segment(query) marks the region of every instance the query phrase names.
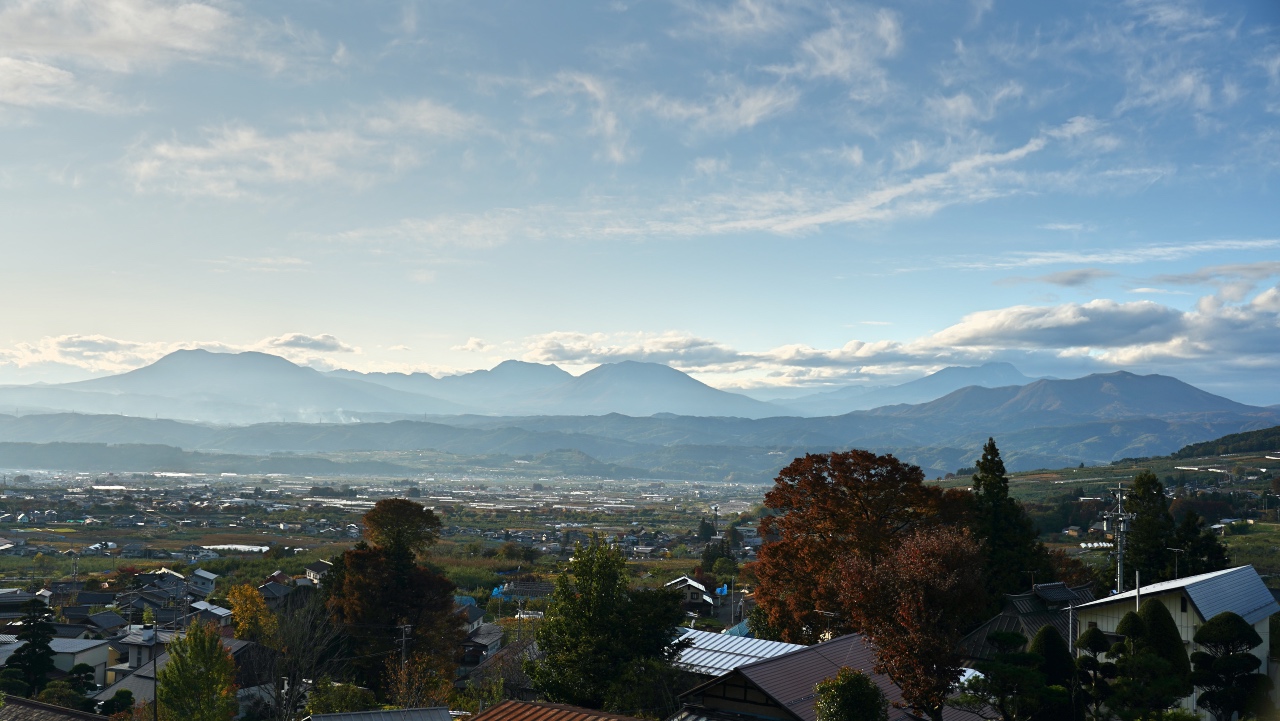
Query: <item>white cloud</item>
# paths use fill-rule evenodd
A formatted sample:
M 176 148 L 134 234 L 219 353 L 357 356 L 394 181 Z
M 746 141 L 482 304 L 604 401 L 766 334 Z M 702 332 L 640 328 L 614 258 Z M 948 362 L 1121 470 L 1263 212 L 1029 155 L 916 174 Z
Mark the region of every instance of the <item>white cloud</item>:
M 470 337 L 465 343 L 451 347 L 451 350 L 457 351 L 481 353 L 492 350 L 495 346 L 486 342 L 482 339 L 477 337 Z
M 104 0 L 89 2 L 78 0 L 17 0 L 0 7 L 0 45 L 7 53 L 17 56 L 64 59 L 74 63 L 97 66 L 116 72 L 130 72 L 140 66 L 167 62 L 176 59 L 232 53 L 244 48 L 232 36 L 238 20 L 225 10 L 212 4 L 196 2 L 168 2 L 161 0 Z
M 121 110 L 121 104 L 95 88 L 83 86 L 72 72 L 42 62 L 0 56 L 0 104 L 31 108 L 45 106 L 60 107 L 107 112 Z
M 289 333 L 278 337 L 266 339 L 258 343 L 260 347 L 279 349 L 319 351 L 329 353 L 358 353 L 359 349 L 344 343 L 331 334 L 308 335 L 300 333 Z
M 326 365 L 328 356 L 334 354 L 360 354 L 361 350 L 329 334 L 310 335 L 299 333 L 288 333 L 247 344 L 232 344 L 215 341 L 183 341 L 179 342 L 122 340 L 100 335 L 68 335 L 45 337 L 33 343 L 20 343 L 9 349 L 0 349 L 0 367 L 24 368 L 59 367 L 75 369 L 92 374 L 122 373 L 152 363 L 174 351 L 186 349 L 202 349 L 217 352 L 259 351 L 279 355 L 301 365 Z
M 898 54 L 903 45 L 901 22 L 896 13 L 887 9 L 872 9 L 859 6 L 850 6 L 831 12 L 829 26 L 806 37 L 798 46 L 795 64 L 774 69 L 785 76 L 795 74 L 811 79 L 828 79 L 845 83 L 853 99 L 867 103 L 877 103 L 887 98 L 889 89 L 888 75 L 882 63 Z
M 952 266 L 976 269 L 1004 269 L 1062 264 L 1068 265 L 1105 264 L 1138 264 L 1159 261 L 1174 261 L 1209 252 L 1260 250 L 1280 248 L 1280 239 L 1226 239 L 1183 243 L 1156 244 L 1129 248 L 1021 252 L 1009 254 L 1002 258 L 954 262 Z
M 800 98 L 799 90 L 783 85 L 751 87 L 734 82 L 727 91 L 701 101 L 691 101 L 656 95 L 644 102 L 644 108 L 658 117 L 688 123 L 697 131 L 728 134 L 747 129 L 793 109 Z
M 176 138 L 137 145 L 126 160 L 127 171 L 137 190 L 232 198 L 253 197 L 271 187 L 339 182 L 350 187 L 364 187 L 419 164 L 416 136 L 428 135 L 456 139 L 480 129 L 481 121 L 426 98 L 388 103 L 354 112 L 353 116 L 320 123 L 318 127 L 271 134 L 241 123 L 204 128 L 202 141 L 185 142 Z
M 566 71 L 557 74 L 552 82 L 533 89 L 532 93 L 535 97 L 546 94 L 555 94 L 563 97 L 586 96 L 591 102 L 588 133 L 601 139 L 603 146 L 597 156 L 616 164 L 621 164 L 633 158 L 636 152 L 628 146 L 629 132 L 622 124 L 614 107 L 614 97 L 605 80 L 592 74 Z
M 688 21 L 671 33 L 676 36 L 700 39 L 711 38 L 728 41 L 738 41 L 781 32 L 794 23 L 794 17 L 776 0 L 731 0 L 724 2 L 689 0 L 681 4 L 689 17 Z

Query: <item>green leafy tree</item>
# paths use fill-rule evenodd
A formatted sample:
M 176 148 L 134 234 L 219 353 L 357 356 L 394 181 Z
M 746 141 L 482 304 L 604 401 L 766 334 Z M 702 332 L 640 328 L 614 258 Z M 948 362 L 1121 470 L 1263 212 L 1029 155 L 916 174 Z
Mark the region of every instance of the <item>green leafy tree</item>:
M 92 711 L 95 704 L 92 699 L 88 698 L 68 681 L 62 680 L 49 682 L 41 692 L 35 696 L 35 700 L 45 703 L 65 708 L 83 711 Z
M 64 680 L 71 685 L 73 689 L 82 694 L 85 694 L 96 688 L 95 675 L 94 668 L 88 664 L 80 663 L 72 667 L 69 671 L 67 676 Z
M 1096 721 L 1104 721 L 1112 716 L 1104 706 L 1112 694 L 1111 682 L 1118 676 L 1114 662 L 1103 659 L 1112 646 L 1105 633 L 1094 627 L 1086 630 L 1078 637 L 1076 646 L 1080 653 L 1076 661 L 1077 677 L 1079 681 L 1078 697 L 1088 717 Z
M 979 661 L 974 665 L 980 675 L 975 675 L 960 686 L 960 694 L 951 704 L 980 714 L 988 709 L 993 710 L 1002 721 L 1028 721 L 1034 718 L 1041 718 L 1041 712 L 1065 700 L 1065 691 L 1060 688 L 1052 689 L 1046 684 L 1046 674 L 1041 670 L 1045 659 L 1040 655 L 1023 650 L 1027 643 L 1026 637 L 1014 632 L 996 632 L 988 635 L 988 642 L 998 650 L 992 658 Z
M 1075 660 L 1060 633 L 1052 625 L 1045 625 L 1039 629 L 1028 647 L 1028 651 L 1042 659 L 1038 670 L 1044 675 L 1046 686 L 1045 701 L 1036 721 L 1069 721 L 1079 718 L 1078 710 L 1082 704 L 1078 703 L 1080 686 Z
M 1125 509 L 1134 515 L 1127 538 L 1125 562 L 1126 586 L 1132 585 L 1135 571 L 1140 574 L 1141 581 L 1144 585 L 1172 578 L 1172 554 L 1167 549 L 1174 546 L 1175 524 L 1169 512 L 1169 501 L 1164 494 L 1164 487 L 1154 473 L 1144 470 L 1137 475 L 1125 499 Z
M 223 645 L 217 627 L 212 624 L 192 624 L 182 638 L 175 640 L 168 647 L 169 660 L 157 674 L 157 697 L 163 711 L 169 717 L 186 721 L 229 721 L 238 711 L 235 682 L 236 667 L 231 655 Z
M 345 713 L 372 710 L 379 708 L 376 698 L 372 691 L 347 683 L 336 683 L 326 677 L 317 681 L 310 691 L 306 706 L 306 713 L 313 714 Z
M 698 539 L 703 542 L 709 541 L 715 534 L 715 529 L 713 524 L 704 518 L 700 518 L 699 522 L 699 526 L 697 534 Z
M 738 575 L 738 564 L 732 557 L 723 556 L 716 560 L 711 570 L 718 579 L 725 581 Z
M 23 670 L 17 668 L 9 667 L 0 671 L 0 692 L 13 696 L 26 697 L 30 691 L 30 685 L 26 682 Z
M 671 630 L 684 618 L 678 594 L 665 590 L 633 590 L 629 586 L 625 560 L 620 551 L 611 548 L 597 536 L 588 546 L 577 545 L 568 571 L 559 577 L 544 618 L 534 636 L 544 659 L 528 663 L 527 672 L 536 691 L 552 701 L 598 709 L 613 708 L 636 701 L 638 690 L 662 683 L 676 656 L 688 644 L 674 640 Z
M 1250 651 L 1262 643 L 1262 637 L 1243 618 L 1233 612 L 1223 612 L 1214 616 L 1197 630 L 1194 640 L 1203 650 L 1193 653 L 1191 659 L 1195 667 L 1190 679 L 1201 691 L 1197 704 L 1211 713 L 1219 721 L 1230 721 L 1236 713 L 1241 721 L 1258 716 L 1269 710 L 1270 702 L 1268 696 L 1273 684 L 1266 675 L 1258 672 L 1262 661 Z
M 843 666 L 836 676 L 820 682 L 813 688 L 817 697 L 815 704 L 817 721 L 888 721 L 889 702 L 884 693 L 871 678 L 859 671 Z
M 1177 689 L 1179 697 L 1189 695 L 1192 690 L 1190 678 L 1191 666 L 1177 625 L 1164 603 L 1154 598 L 1150 598 L 1143 602 L 1138 612 L 1138 616 L 1142 621 L 1145 632 L 1141 644 L 1142 649 L 1157 656 L 1170 664 L 1172 673 L 1178 683 Z
M 103 701 L 100 707 L 101 714 L 105 716 L 111 716 L 117 713 L 129 711 L 133 709 L 135 703 L 133 693 L 126 689 L 120 689 L 109 699 Z
M 1034 525 L 1019 502 L 1010 496 L 1006 469 L 994 439 L 989 438 L 976 465 L 977 471 L 973 477 L 973 516 L 972 527 L 975 538 L 983 544 L 986 557 L 986 585 L 993 598 L 999 599 L 1004 594 L 1024 591 L 1033 576 L 1044 581 L 1051 580 L 1052 568 L 1047 551 L 1038 540 Z
M 1175 568 L 1166 570 L 1175 571 L 1180 576 L 1188 576 L 1224 570 L 1230 566 L 1229 551 L 1216 534 L 1205 527 L 1204 519 L 1193 511 L 1188 511 L 1176 528 L 1170 547 L 1180 549 L 1184 552 L 1177 555 Z
M 54 669 L 54 653 L 50 645 L 55 633 L 55 629 L 51 622 L 53 618 L 53 612 L 47 605 L 38 599 L 33 599 L 22 605 L 23 615 L 22 625 L 16 635 L 17 640 L 26 642 L 13 652 L 6 664 L 8 668 L 20 670 L 22 674 L 22 679 L 27 685 L 30 693 L 38 693 L 44 686 L 48 673 Z
M 1125 639 L 1112 646 L 1108 655 L 1115 659 L 1117 674 L 1107 706 L 1124 721 L 1155 719 L 1164 711 L 1174 706 L 1183 695 L 1185 680 L 1180 678 L 1173 664 L 1151 649 L 1163 647 L 1159 641 L 1152 643 L 1148 636 L 1150 631 L 1137 612 L 1130 611 L 1125 614 L 1117 626 L 1116 633 Z M 1145 603 L 1160 603 L 1153 598 Z

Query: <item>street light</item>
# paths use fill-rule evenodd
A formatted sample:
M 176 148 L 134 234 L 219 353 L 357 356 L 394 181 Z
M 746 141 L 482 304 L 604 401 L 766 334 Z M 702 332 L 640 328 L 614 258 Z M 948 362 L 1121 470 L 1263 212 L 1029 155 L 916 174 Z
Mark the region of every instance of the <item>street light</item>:
M 1178 560 L 1179 556 L 1177 554 L 1185 553 L 1185 549 L 1171 548 L 1165 549 L 1171 551 L 1175 553 L 1175 580 L 1179 578 L 1178 567 Z

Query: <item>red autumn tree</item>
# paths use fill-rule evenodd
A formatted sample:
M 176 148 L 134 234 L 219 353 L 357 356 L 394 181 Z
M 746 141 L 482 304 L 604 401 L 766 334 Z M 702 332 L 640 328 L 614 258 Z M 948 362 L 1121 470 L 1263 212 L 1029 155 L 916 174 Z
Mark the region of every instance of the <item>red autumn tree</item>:
M 762 618 L 775 635 L 789 642 L 810 643 L 827 628 L 837 635 L 858 629 L 839 598 L 840 564 L 846 559 L 858 557 L 872 566 L 906 534 L 916 528 L 954 520 L 969 507 L 964 493 L 945 493 L 935 487 L 925 485 L 923 471 L 890 455 L 877 455 L 863 450 L 809 455 L 797 459 L 781 471 L 763 504 L 775 514 L 761 519 L 761 531 L 769 540 L 762 548 L 754 572 L 758 579 L 757 596 Z
M 840 589 L 842 604 L 877 651 L 876 672 L 886 674 L 901 688 L 907 705 L 931 719 L 941 721 L 943 706 L 961 672 L 961 658 L 956 649 L 964 631 L 977 619 L 986 606 L 987 597 L 983 582 L 983 550 L 967 531 L 948 526 L 915 530 L 904 538 L 898 548 L 887 551 L 877 564 L 867 557 L 853 556 L 841 565 L 845 577 Z

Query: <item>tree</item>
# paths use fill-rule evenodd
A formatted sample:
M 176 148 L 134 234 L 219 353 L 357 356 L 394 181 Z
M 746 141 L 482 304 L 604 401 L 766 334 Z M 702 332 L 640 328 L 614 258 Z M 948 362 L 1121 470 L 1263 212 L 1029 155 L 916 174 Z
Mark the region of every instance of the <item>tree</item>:
M 23 681 L 27 684 L 29 693 L 38 693 L 44 686 L 47 674 L 54 669 L 54 653 L 50 645 L 56 631 L 52 624 L 53 612 L 44 602 L 38 599 L 33 599 L 22 605 L 23 614 L 22 625 L 16 635 L 17 640 L 26 642 L 9 657 L 6 666 L 21 671 Z
M 881 689 L 865 674 L 843 666 L 835 677 L 819 682 L 814 690 L 817 697 L 815 708 L 817 721 L 888 721 L 889 702 Z
M 1051 701 L 1045 675 L 1040 669 L 1044 661 L 1042 657 L 1023 650 L 1027 642 L 1025 636 L 1012 632 L 994 632 L 987 639 L 998 650 L 991 658 L 978 661 L 975 665 L 978 674 L 961 684 L 959 695 L 951 704 L 981 715 L 990 708 L 1001 721 L 1029 721 Z
M 1070 688 L 1075 685 L 1076 673 L 1076 663 L 1065 641 L 1055 627 L 1046 624 L 1037 633 L 1028 647 L 1029 652 L 1038 656 L 1042 659 L 1039 669 L 1045 676 L 1046 681 L 1049 685 Z
M 737 576 L 738 570 L 738 564 L 732 557 L 722 556 L 716 560 L 711 570 L 717 579 L 726 580 Z
M 319 714 L 344 713 L 374 710 L 379 707 L 375 695 L 370 691 L 351 684 L 336 683 L 326 677 L 318 680 L 310 690 L 305 711 L 310 715 Z
M 96 688 L 95 675 L 94 667 L 85 663 L 80 663 L 75 665 L 68 671 L 68 675 L 64 680 L 76 691 L 83 695 Z
M 588 546 L 577 545 L 567 573 L 559 575 L 543 621 L 534 635 L 543 659 L 528 664 L 527 671 L 535 690 L 549 700 L 597 709 L 619 707 L 624 699 L 638 699 L 638 689 L 662 682 L 667 669 L 687 643 L 676 641 L 671 631 L 684 617 L 678 594 L 667 590 L 634 590 L 629 587 L 624 556 L 596 536 Z
M 101 714 L 105 716 L 111 716 L 123 712 L 131 711 L 134 706 L 134 698 L 132 692 L 126 689 L 119 689 L 111 698 L 103 701 L 100 707 Z
M 1172 578 L 1171 554 L 1167 549 L 1173 545 L 1175 528 L 1163 486 L 1156 475 L 1145 470 L 1135 476 L 1132 487 L 1125 498 L 1125 511 L 1135 514 L 1127 538 L 1125 562 L 1127 576 L 1126 585 L 1131 584 L 1134 572 L 1139 572 L 1143 585 Z
M 960 639 L 986 606 L 987 599 L 983 581 L 983 551 L 968 531 L 947 527 L 914 531 L 877 563 L 866 557 L 853 556 L 842 565 L 845 580 L 841 588 L 842 607 L 876 648 L 876 673 L 885 673 L 901 688 L 905 702 L 933 720 L 940 721 L 943 706 L 961 670 L 961 660 L 957 650 Z
M 1116 626 L 1116 633 L 1125 639 L 1112 645 L 1108 655 L 1115 660 L 1116 678 L 1106 705 L 1123 720 L 1156 718 L 1165 710 L 1174 706 L 1183 695 L 1184 680 L 1178 677 L 1173 664 L 1155 653 L 1151 648 L 1163 646 L 1161 643 L 1149 644 L 1149 630 L 1138 613 L 1129 610 Z M 1160 603 L 1154 599 L 1150 599 L 1145 603 Z
M 1272 687 L 1270 679 L 1258 671 L 1262 661 L 1250 651 L 1262 643 L 1262 637 L 1243 618 L 1233 612 L 1222 612 L 1211 618 L 1197 630 L 1193 639 L 1203 650 L 1193 653 L 1191 659 L 1195 667 L 1190 677 L 1195 686 L 1202 689 L 1197 704 L 1212 713 L 1218 721 L 1230 721 L 1236 713 L 1242 721 L 1264 713 L 1269 705 L 1268 693 Z
M 277 626 L 277 618 L 268 607 L 260 592 L 253 585 L 243 584 L 232 587 L 227 595 L 233 614 L 236 638 L 262 644 L 274 634 Z
M 1139 607 L 1138 616 L 1142 621 L 1145 632 L 1141 644 L 1142 648 L 1164 660 L 1170 664 L 1172 673 L 1178 682 L 1179 697 L 1189 695 L 1192 689 L 1190 680 L 1191 666 L 1177 625 L 1164 603 L 1154 598 L 1149 598 Z
M 22 669 L 11 667 L 7 667 L 0 671 L 0 693 L 2 693 L 14 696 L 26 697 L 30 691 L 30 685 L 26 682 L 24 673 Z
M 1183 550 L 1179 558 L 1175 558 L 1176 568 L 1167 570 L 1176 571 L 1179 576 L 1197 575 L 1227 569 L 1230 564 L 1228 549 L 1222 544 L 1217 535 L 1205 527 L 1204 519 L 1193 511 L 1188 511 L 1183 516 L 1175 531 L 1170 547 Z
M 455 678 L 453 665 L 441 663 L 438 658 L 422 654 L 414 654 L 403 662 L 396 656 L 387 660 L 386 673 L 390 680 L 388 684 L 388 698 L 392 704 L 401 708 L 423 708 L 448 705 Z
M 190 626 L 183 637 L 172 642 L 168 647 L 169 660 L 157 673 L 157 698 L 163 711 L 173 718 L 195 721 L 229 721 L 238 711 L 235 682 L 236 667 L 231 655 L 223 645 L 217 626 L 198 623 Z
M 1078 637 L 1076 645 L 1081 652 L 1076 661 L 1077 675 L 1082 703 L 1090 718 L 1096 721 L 1104 721 L 1111 716 L 1105 709 L 1105 703 L 1112 694 L 1110 681 L 1116 677 L 1115 663 L 1108 661 L 1102 661 L 1102 657 L 1111 648 L 1111 643 L 1103 632 L 1095 627 L 1086 630 Z
M 271 651 L 259 654 L 252 660 L 260 671 L 259 678 L 282 679 L 282 683 L 272 685 L 273 697 L 268 716 L 283 721 L 294 721 L 297 717 L 296 712 L 304 702 L 310 680 L 335 676 L 346 670 L 343 650 L 344 636 L 342 630 L 333 620 L 320 594 L 311 594 L 305 604 L 286 605 L 281 611 L 273 634 L 263 642 Z
M 774 486 L 766 495 L 764 505 L 775 514 L 762 517 L 760 534 L 778 536 L 759 550 L 757 598 L 765 620 L 785 641 L 811 643 L 827 625 L 838 635 L 858 630 L 840 600 L 840 567 L 843 559 L 860 558 L 873 565 L 915 528 L 938 524 L 940 508 L 963 508 L 966 504 L 957 498 L 945 503 L 943 491 L 925 484 L 922 470 L 888 455 L 879 456 L 864 450 L 808 455 L 796 459 L 779 473 Z M 818 611 L 839 613 L 835 619 L 824 618 Z
M 35 696 L 35 700 L 45 703 L 65 708 L 83 711 L 92 711 L 95 704 L 93 700 L 85 696 L 83 692 L 74 687 L 72 683 L 64 680 L 49 682 L 41 692 Z
M 431 510 L 418 503 L 400 497 L 380 500 L 363 518 L 365 538 L 373 545 L 393 552 L 419 555 L 426 552 L 438 539 L 441 523 Z
M 699 541 L 706 542 L 710 540 L 715 534 L 715 529 L 713 524 L 703 517 L 699 521 L 699 525 L 697 535 Z
M 986 587 L 995 599 L 1005 594 L 1023 591 L 1031 579 L 1037 577 L 1049 581 L 1052 570 L 1046 550 L 1040 542 L 1033 523 L 1021 505 L 1009 495 L 1009 485 L 1003 460 L 993 438 L 989 438 L 976 465 L 977 471 L 973 477 L 973 514 L 972 527 L 975 538 L 983 544 L 986 558 Z
M 352 665 L 360 682 L 376 691 L 384 691 L 389 681 L 383 672 L 385 655 L 400 649 L 401 626 L 411 626 L 413 653 L 436 656 L 443 663 L 450 663 L 462 634 L 453 610 L 454 584 L 436 569 L 417 564 L 415 558 L 422 555 L 437 538 L 440 522 L 430 510 L 406 499 L 384 499 L 364 516 L 367 538 L 373 545 L 362 542 L 335 559 L 321 589 L 334 620 L 345 627 L 359 631 L 359 651 Z

